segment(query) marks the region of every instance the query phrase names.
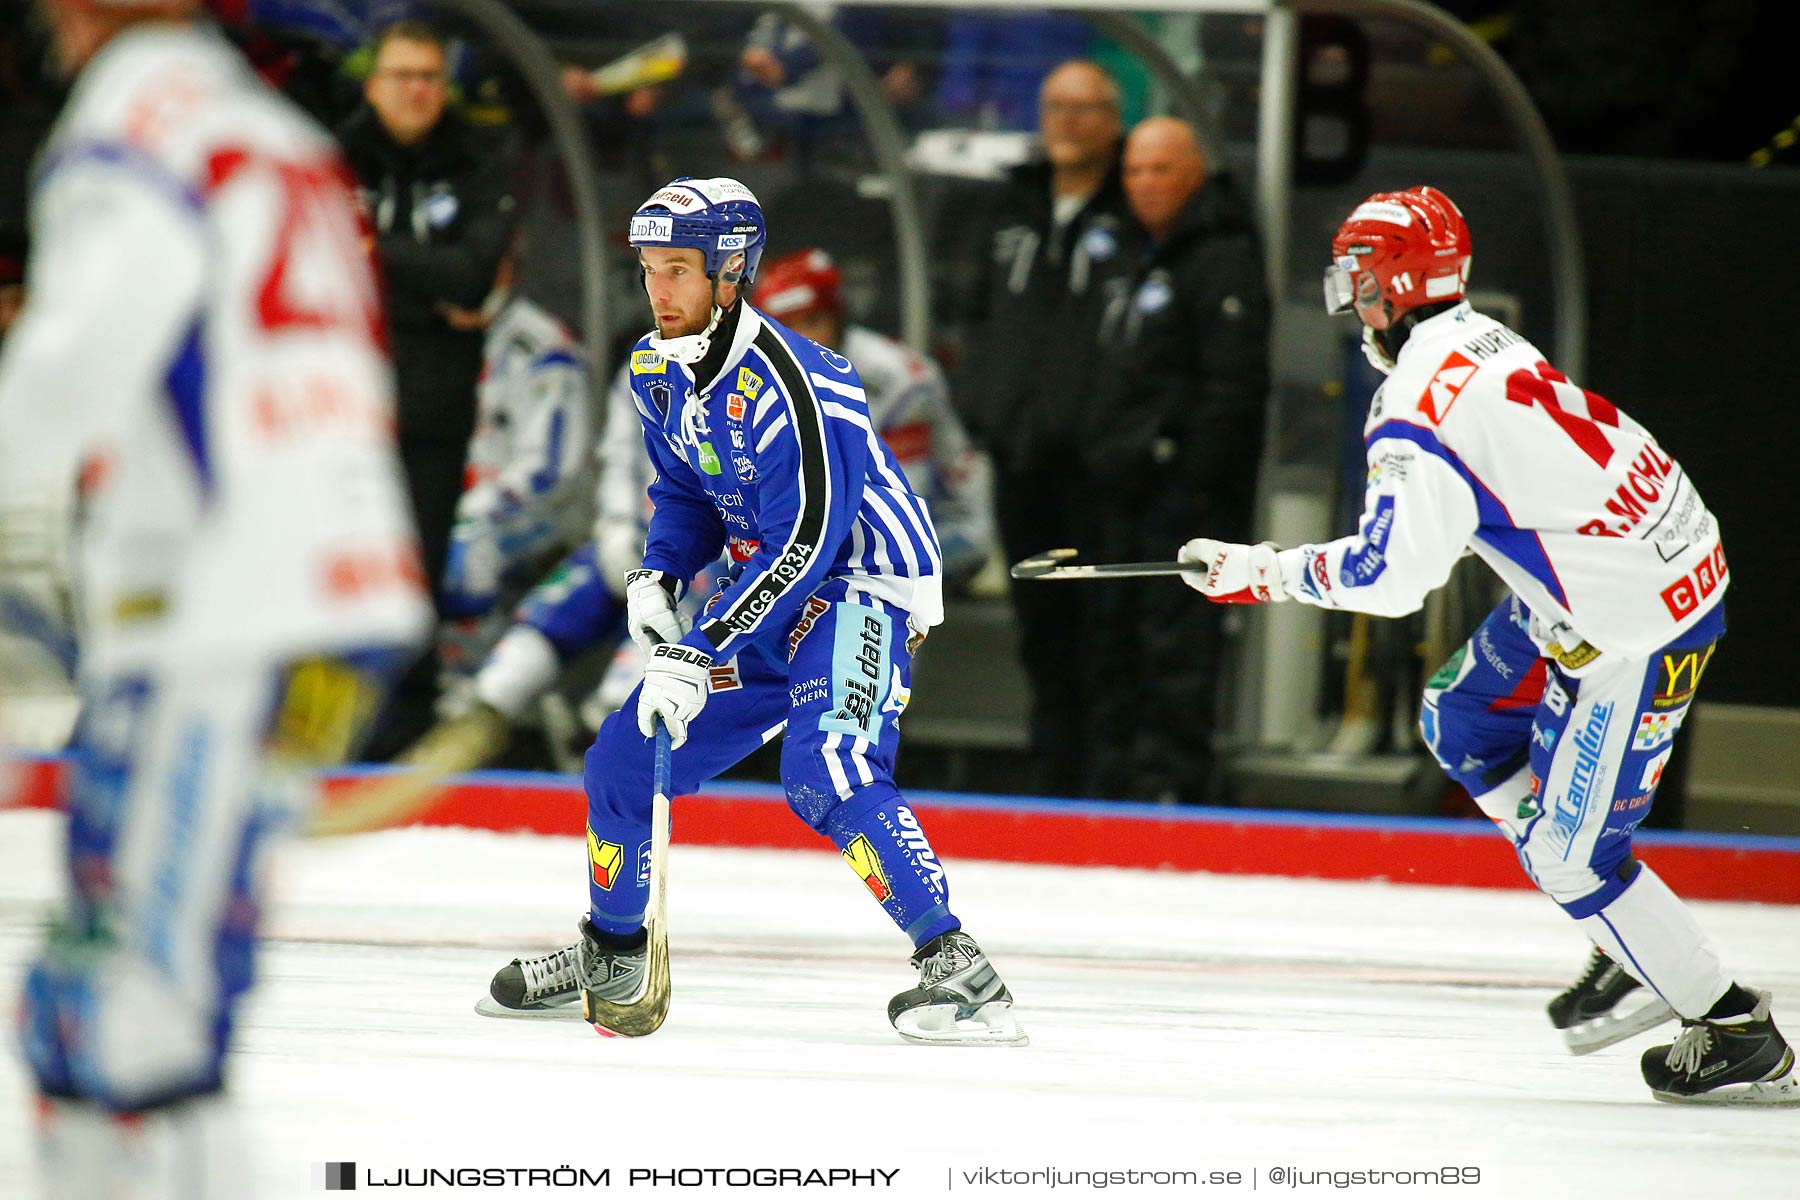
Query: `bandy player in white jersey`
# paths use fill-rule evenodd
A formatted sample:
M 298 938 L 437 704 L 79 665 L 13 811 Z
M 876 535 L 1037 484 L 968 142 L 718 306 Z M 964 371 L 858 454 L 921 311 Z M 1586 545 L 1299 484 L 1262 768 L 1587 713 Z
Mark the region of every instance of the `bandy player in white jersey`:
M 259 82 L 221 37 L 189 22 L 190 4 L 52 0 L 46 5 L 60 58 L 79 76 L 32 175 L 30 299 L 0 358 L 0 477 L 7 487 L 81 483 L 74 566 L 83 714 L 73 742 L 66 902 L 24 984 L 21 1040 L 40 1097 L 47 1196 L 217 1198 L 246 1195 L 222 1099 L 223 1063 L 238 999 L 247 990 L 269 835 L 292 824 L 309 799 L 310 768 L 344 754 L 400 654 L 416 645 L 431 618 L 392 441 L 393 399 L 375 280 L 360 245 L 352 194 L 328 136 Z
M 1728 572 L 1718 524 L 1682 468 L 1642 426 L 1601 397 L 1572 383 L 1523 337 L 1464 302 L 1471 243 L 1463 215 L 1443 192 L 1424 187 L 1374 195 L 1354 210 L 1336 234 L 1325 290 L 1330 311 L 1358 313 L 1368 357 L 1388 377 L 1373 399 L 1365 429 L 1369 477 L 1360 532 L 1328 543 L 1285 549 L 1195 539 L 1180 556 L 1207 568 L 1183 578 L 1215 602 L 1286 601 L 1394 617 L 1415 612 L 1467 550 L 1481 557 L 1513 591 L 1428 684 L 1420 727 L 1442 766 L 1512 840 L 1530 879 L 1579 923 L 1598 949 L 1589 975 L 1550 1007 L 1578 1051 L 1608 1044 L 1679 1014 L 1684 1028 L 1674 1042 L 1644 1052 L 1641 1071 L 1658 1099 L 1715 1103 L 1800 1103 L 1792 1051 L 1770 1018 L 1770 995 L 1734 983 L 1686 906 L 1631 851 L 1631 834 L 1647 813 L 1680 725 L 1723 628 Z

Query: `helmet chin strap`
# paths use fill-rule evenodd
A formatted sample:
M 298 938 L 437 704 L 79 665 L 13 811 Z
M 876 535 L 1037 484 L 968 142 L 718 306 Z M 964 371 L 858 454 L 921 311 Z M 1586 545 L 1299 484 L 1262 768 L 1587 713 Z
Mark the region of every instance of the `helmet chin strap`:
M 1363 325 L 1361 350 L 1370 365 L 1383 375 L 1391 374 L 1397 364 L 1387 354 L 1376 331 L 1371 326 Z
M 683 365 L 691 366 L 701 361 L 711 348 L 711 336 L 718 326 L 724 313 L 714 299 L 710 319 L 705 329 L 700 333 L 665 339 L 652 335 L 648 338 L 650 347 L 670 360 Z

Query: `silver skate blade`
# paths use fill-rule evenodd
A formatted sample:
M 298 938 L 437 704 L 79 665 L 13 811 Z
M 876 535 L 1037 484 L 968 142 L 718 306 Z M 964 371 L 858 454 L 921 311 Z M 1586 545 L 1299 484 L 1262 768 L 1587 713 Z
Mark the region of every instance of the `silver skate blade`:
M 1745 1084 L 1736 1084 L 1693 1095 L 1684 1095 L 1652 1090 L 1652 1095 L 1656 1100 L 1668 1103 L 1719 1106 L 1800 1106 L 1800 1075 L 1790 1066 L 1789 1070 L 1777 1079 Z
M 543 1020 L 579 1020 L 582 1016 L 581 1006 L 574 998 L 566 1003 L 550 1007 L 530 1009 L 514 1009 L 499 1004 L 489 996 L 484 996 L 474 1005 L 474 1012 L 484 1016 L 508 1019 Z
M 1658 997 L 1644 989 L 1644 1004 L 1621 1013 L 1617 1006 L 1613 1011 L 1563 1030 L 1565 1042 L 1570 1053 L 1578 1056 L 1593 1053 L 1677 1018 L 1675 1012 Z
M 1010 1003 L 996 1000 L 959 1019 L 957 1005 L 932 1005 L 906 1011 L 893 1020 L 894 1027 L 903 1039 L 913 1043 L 946 1046 L 1024 1046 L 1029 1044 L 1029 1038 L 1012 1014 Z

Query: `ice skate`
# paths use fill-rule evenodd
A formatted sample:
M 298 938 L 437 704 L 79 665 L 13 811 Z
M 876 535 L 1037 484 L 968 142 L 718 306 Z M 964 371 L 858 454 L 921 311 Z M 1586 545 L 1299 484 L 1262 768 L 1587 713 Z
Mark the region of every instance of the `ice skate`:
M 1673 1044 L 1653 1047 L 1643 1054 L 1641 1070 L 1656 1099 L 1676 1103 L 1758 1105 L 1800 1105 L 1800 1078 L 1795 1075 L 1795 1053 L 1774 1025 L 1770 1014 L 1771 994 L 1757 990 L 1757 1005 L 1750 1013 L 1710 1020 L 1684 1021 L 1682 1031 Z
M 904 1039 L 931 1044 L 1024 1045 L 1029 1040 L 1011 1013 L 1012 997 L 978 945 L 966 932 L 954 931 L 935 938 L 917 951 L 910 961 L 920 972 L 919 985 L 892 998 L 887 1009 L 890 1021 Z
M 631 999 L 642 985 L 644 948 L 622 951 L 604 949 L 606 938 L 584 917 L 580 924 L 581 940 L 559 951 L 533 958 L 517 958 L 498 971 L 490 984 L 490 994 L 477 1002 L 476 1011 L 483 1015 L 513 1018 L 582 1019 L 580 996 L 583 978 L 592 974 L 592 990 L 606 999 L 622 1001 Z M 590 961 L 583 963 L 584 952 Z
M 1614 1044 L 1675 1018 L 1676 1014 L 1654 991 L 1646 988 L 1596 946 L 1583 977 L 1551 1001 L 1546 1009 L 1552 1025 L 1562 1031 L 1570 1053 L 1583 1056 Z

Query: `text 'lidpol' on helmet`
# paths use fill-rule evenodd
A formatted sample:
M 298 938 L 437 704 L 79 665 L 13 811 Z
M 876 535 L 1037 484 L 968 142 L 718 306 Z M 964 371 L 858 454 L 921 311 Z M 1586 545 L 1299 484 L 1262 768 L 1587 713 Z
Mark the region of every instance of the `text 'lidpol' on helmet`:
M 747 286 L 753 282 L 768 237 L 764 213 L 752 191 L 739 181 L 726 177 L 699 179 L 680 177 L 654 192 L 631 217 L 628 240 L 633 247 L 672 247 L 698 249 L 704 254 L 706 275 L 720 283 Z

